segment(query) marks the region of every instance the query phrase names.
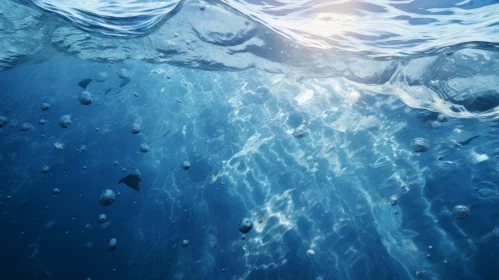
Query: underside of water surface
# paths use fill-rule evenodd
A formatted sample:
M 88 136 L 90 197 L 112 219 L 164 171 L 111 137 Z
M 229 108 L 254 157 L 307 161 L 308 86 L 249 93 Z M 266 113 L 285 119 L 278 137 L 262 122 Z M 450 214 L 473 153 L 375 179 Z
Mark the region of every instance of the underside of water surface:
M 313 279 L 499 279 L 499 122 L 499 1 L 320 0 L 224 0 L 220 1 L 138 0 L 4 0 L 0 2 L 0 179 L 1 279 L 93 279 Z

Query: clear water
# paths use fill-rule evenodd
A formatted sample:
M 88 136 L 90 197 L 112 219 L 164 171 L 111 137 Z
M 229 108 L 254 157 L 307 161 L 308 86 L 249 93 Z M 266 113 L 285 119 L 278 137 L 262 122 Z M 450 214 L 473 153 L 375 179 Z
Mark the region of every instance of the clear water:
M 499 169 L 499 1 L 274 1 L 240 0 L 206 1 L 0 0 L 0 115 L 8 121 L 0 129 L 0 173 L 1 279 L 414 279 L 498 279 Z M 127 175 L 140 173 L 140 192 L 117 182 Z M 106 207 L 99 203 L 100 194 L 108 188 L 116 192 L 116 200 Z M 242 218 L 250 218 L 254 227 L 244 235 L 237 229 Z M 91 105 L 79 98 L 84 89 L 91 94 Z M 72 124 L 61 127 L 60 117 L 69 116 Z M 113 237 L 118 241 L 114 251 L 108 244 Z M 140 133 L 132 133 L 133 124 L 140 125 Z M 187 171 L 181 165 L 187 160 L 191 165 Z M 99 214 L 106 214 L 107 220 L 98 221 Z M 43 102 L 51 107 L 42 111 Z

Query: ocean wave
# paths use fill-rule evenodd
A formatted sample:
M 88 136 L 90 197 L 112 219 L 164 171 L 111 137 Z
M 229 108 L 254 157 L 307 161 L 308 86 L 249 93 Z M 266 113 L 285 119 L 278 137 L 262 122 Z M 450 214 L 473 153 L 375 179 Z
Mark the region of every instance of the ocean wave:
M 404 1 L 382 0 L 367 2 L 355 0 L 334 0 L 326 1 L 294 0 L 269 1 L 253 0 L 221 0 L 225 5 L 236 10 L 244 16 L 262 24 L 267 28 L 302 46 L 323 49 L 335 49 L 364 54 L 374 57 L 384 57 L 418 55 L 432 53 L 457 45 L 470 42 L 478 42 L 499 43 L 499 6 L 496 1 L 464 1 L 457 3 L 453 1 Z M 32 0 L 37 6 L 65 17 L 78 27 L 88 31 L 96 32 L 103 35 L 120 37 L 134 35 L 145 35 L 178 7 L 181 1 L 175 0 L 152 1 L 148 0 L 133 0 L 117 1 L 95 0 L 80 2 L 68 0 Z M 199 2 L 200 8 L 204 8 L 207 3 Z
M 499 5 L 488 5 L 498 1 L 484 1 L 480 3 L 467 1 L 455 4 L 450 1 L 404 1 L 382 0 L 366 2 L 353 0 L 348 1 L 338 0 L 328 1 L 290 0 L 276 1 L 234 0 L 223 0 L 223 2 L 280 34 L 295 41 L 304 46 L 325 49 L 336 49 L 365 54 L 374 57 L 384 57 L 418 55 L 430 53 L 452 46 L 464 43 L 477 41 L 499 43 L 499 30 L 497 26 L 499 19 Z
M 269 72 L 285 74 L 298 82 L 319 77 L 342 78 L 355 90 L 395 95 L 410 106 L 447 114 L 454 117 L 490 120 L 499 119 L 499 87 L 495 81 L 499 80 L 498 40 L 499 4 L 488 1 L 451 4 L 435 4 L 394 1 L 378 1 L 376 5 L 350 1 L 307 2 L 285 1 L 271 3 L 232 1 L 217 2 L 191 1 L 143 2 L 133 1 L 107 2 L 96 0 L 83 4 L 72 4 L 68 1 L 33 0 L 38 5 L 68 18 L 75 27 L 29 7 L 11 2 L 0 2 L 0 11 L 10 11 L 17 16 L 0 18 L 7 32 L 2 33 L 3 51 L 0 55 L 0 69 L 6 69 L 24 63 L 37 62 L 53 54 L 44 50 L 53 49 L 87 60 L 107 62 L 116 62 L 131 59 L 202 69 L 235 71 L 256 68 Z M 381 29 L 388 29 L 397 36 L 384 36 Z M 419 21 L 415 19 L 417 15 L 435 20 Z M 401 15 L 411 15 L 412 19 L 400 20 Z M 356 36 L 369 33 L 373 36 Z M 358 32 L 353 34 L 354 24 Z
M 181 1 L 179 0 L 164 0 L 160 1 L 140 0 L 123 0 L 117 1 L 95 0 L 80 1 L 62 0 L 32 0 L 32 2 L 42 9 L 55 13 L 65 18 L 80 29 L 106 36 L 121 37 L 137 36 L 146 34 L 172 12 L 173 13 Z

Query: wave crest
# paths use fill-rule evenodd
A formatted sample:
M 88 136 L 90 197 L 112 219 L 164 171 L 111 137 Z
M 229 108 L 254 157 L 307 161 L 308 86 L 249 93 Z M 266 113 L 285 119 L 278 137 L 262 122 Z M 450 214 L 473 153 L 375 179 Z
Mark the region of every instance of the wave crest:
M 159 1 L 141 0 L 123 0 L 117 1 L 95 0 L 78 1 L 66 0 L 32 0 L 34 4 L 43 9 L 57 14 L 67 19 L 77 27 L 87 31 L 107 36 L 120 37 L 137 36 L 146 34 L 166 17 L 173 13 L 181 1 L 179 0 L 163 0 Z

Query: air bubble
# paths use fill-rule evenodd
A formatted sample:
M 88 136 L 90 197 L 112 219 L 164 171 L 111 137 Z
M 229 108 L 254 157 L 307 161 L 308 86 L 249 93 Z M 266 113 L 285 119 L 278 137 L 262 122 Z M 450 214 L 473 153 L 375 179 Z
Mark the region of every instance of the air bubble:
M 244 234 L 249 232 L 252 229 L 253 225 L 250 219 L 246 218 L 243 218 L 240 223 L 238 228 L 240 232 Z
M 112 204 L 115 200 L 116 199 L 116 195 L 113 190 L 109 189 L 105 189 L 101 194 L 99 199 L 99 203 L 103 206 L 108 206 Z
M 468 206 L 460 205 L 456 205 L 455 207 L 454 205 L 453 211 L 454 215 L 460 219 L 463 220 L 469 217 L 470 215 L 470 210 Z
M 414 152 L 420 153 L 428 151 L 430 149 L 430 145 L 428 141 L 426 139 L 422 138 L 416 138 L 411 141 L 411 147 Z

